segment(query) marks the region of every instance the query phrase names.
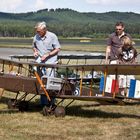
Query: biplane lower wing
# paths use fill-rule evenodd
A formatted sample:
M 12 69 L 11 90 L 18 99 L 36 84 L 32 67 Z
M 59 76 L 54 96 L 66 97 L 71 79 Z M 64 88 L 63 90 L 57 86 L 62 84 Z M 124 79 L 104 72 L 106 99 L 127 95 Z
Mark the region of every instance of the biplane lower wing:
M 124 104 L 123 100 L 121 100 L 117 98 L 110 97 L 104 96 L 105 97 L 101 96 L 75 96 L 71 95 L 73 96 L 69 95 L 60 95 L 55 97 L 58 97 L 56 98 L 65 99 L 71 99 L 75 100 L 88 101 L 94 101 L 104 104 L 114 104 L 123 105 Z

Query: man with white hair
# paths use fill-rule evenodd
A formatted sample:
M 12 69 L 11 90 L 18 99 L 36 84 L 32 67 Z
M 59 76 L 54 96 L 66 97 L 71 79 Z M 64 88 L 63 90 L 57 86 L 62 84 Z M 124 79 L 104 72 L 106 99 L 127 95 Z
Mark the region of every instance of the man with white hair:
M 56 64 L 57 62 L 57 55 L 60 50 L 61 47 L 58 40 L 57 36 L 53 33 L 48 31 L 46 25 L 46 23 L 44 22 L 41 22 L 37 23 L 35 27 L 36 31 L 36 35 L 34 36 L 33 43 L 33 47 L 34 55 L 36 59 L 36 61 L 40 63 L 41 62 L 48 64 Z
M 57 37 L 55 34 L 47 30 L 47 27 L 45 22 L 43 21 L 44 22 L 39 22 L 35 25 L 36 35 L 34 36 L 33 43 L 32 48 L 33 46 L 34 55 L 36 62 L 40 63 L 51 64 L 57 64 L 57 60 L 58 52 L 59 52 L 61 47 Z M 46 69 L 42 71 L 44 75 L 54 77 L 55 73 L 51 68 L 46 70 Z M 42 105 L 45 104 L 45 105 L 48 104 L 47 97 L 46 97 L 43 95 L 41 95 L 41 99 L 43 99 L 43 102 L 45 101 L 45 103 L 42 103 Z

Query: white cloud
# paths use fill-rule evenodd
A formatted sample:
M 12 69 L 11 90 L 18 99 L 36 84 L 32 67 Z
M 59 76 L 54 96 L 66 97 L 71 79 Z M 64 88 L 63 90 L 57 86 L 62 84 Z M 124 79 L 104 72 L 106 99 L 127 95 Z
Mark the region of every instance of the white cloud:
M 87 3 L 95 5 L 124 5 L 127 4 L 125 5 L 131 4 L 135 4 L 133 3 L 137 4 L 136 3 L 140 4 L 140 1 L 138 0 L 129 1 L 127 0 L 86 0 Z
M 13 13 L 15 9 L 16 11 L 16 8 L 22 4 L 23 0 L 1 0 L 0 3 L 0 11 L 13 11 Z

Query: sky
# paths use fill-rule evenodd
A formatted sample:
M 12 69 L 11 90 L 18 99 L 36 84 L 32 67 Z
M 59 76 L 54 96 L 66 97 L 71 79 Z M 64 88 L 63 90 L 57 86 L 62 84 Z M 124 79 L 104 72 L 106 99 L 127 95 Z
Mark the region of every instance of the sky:
M 79 12 L 94 12 L 99 13 L 112 11 L 127 12 L 132 12 L 139 13 L 140 15 L 140 0 L 0 0 L 0 12 L 13 13 L 18 13 L 33 12 L 41 9 L 45 9 L 47 8 L 49 9 L 54 8 L 52 9 L 61 8 L 69 8 L 75 10 Z

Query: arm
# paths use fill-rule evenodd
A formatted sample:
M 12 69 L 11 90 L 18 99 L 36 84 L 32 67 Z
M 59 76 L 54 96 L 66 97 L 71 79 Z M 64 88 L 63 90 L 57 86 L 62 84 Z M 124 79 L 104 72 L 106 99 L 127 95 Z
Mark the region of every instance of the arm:
M 109 64 L 109 59 L 108 59 L 110 55 L 111 47 L 112 46 L 107 46 L 106 50 L 106 54 L 105 63 L 108 64 Z
M 33 39 L 32 45 L 33 53 L 34 57 L 37 57 L 39 55 L 36 44 L 35 37 Z
M 44 54 L 41 58 L 42 61 L 55 55 L 57 55 L 60 50 L 60 48 L 55 48 L 54 50 L 48 53 Z
M 138 58 L 137 57 L 139 54 L 135 48 L 134 46 L 134 55 L 135 63 L 138 63 Z
M 33 52 L 35 53 L 33 53 L 34 57 L 36 57 L 40 54 L 38 54 L 38 50 L 35 48 L 33 48 Z
M 105 63 L 105 64 L 109 64 L 109 58 L 111 50 L 112 44 L 112 35 L 113 37 L 112 33 L 111 36 L 110 34 L 107 40 L 106 54 Z

